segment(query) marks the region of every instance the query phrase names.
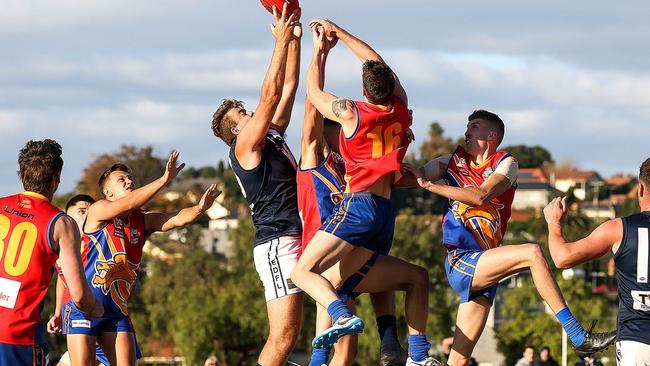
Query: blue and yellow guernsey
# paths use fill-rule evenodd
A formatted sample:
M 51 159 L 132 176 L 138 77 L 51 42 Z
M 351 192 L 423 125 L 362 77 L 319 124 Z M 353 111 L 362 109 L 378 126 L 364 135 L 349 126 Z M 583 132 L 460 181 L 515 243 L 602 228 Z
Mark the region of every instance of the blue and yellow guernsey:
M 142 250 L 145 240 L 144 212 L 140 210 L 135 210 L 130 212 L 126 222 L 119 218 L 115 218 L 93 233 L 84 233 L 82 245 L 82 257 L 85 269 L 86 279 L 91 286 L 95 297 L 101 301 L 104 307 L 104 317 L 119 317 L 128 315 L 127 302 L 136 279 L 142 256 Z
M 498 247 L 503 239 L 511 212 L 511 207 L 517 184 L 513 184 L 508 190 L 499 196 L 480 206 L 471 207 L 461 202 L 449 199 L 444 207 L 443 228 L 443 244 L 449 249 L 455 248 L 469 250 L 482 251 Z M 483 183 L 496 169 L 500 162 L 510 156 L 506 151 L 499 151 L 493 154 L 481 164 L 473 163 L 470 155 L 460 145 L 455 151 L 450 160 L 444 179 L 448 185 L 461 188 L 470 187 L 480 187 Z

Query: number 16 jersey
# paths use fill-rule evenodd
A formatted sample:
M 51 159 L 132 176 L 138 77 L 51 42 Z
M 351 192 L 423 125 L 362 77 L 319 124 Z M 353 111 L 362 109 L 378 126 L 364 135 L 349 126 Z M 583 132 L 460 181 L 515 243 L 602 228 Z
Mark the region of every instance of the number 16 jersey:
M 352 136 L 346 137 L 342 129 L 340 135 L 340 151 L 346 165 L 346 193 L 363 191 L 369 188 L 380 178 L 386 174 L 400 170 L 402 160 L 410 142 L 406 135 L 409 128 L 409 115 L 407 105 L 397 97 L 393 97 L 389 106 L 375 105 L 363 102 L 355 101 L 354 105 L 357 113 L 357 127 Z

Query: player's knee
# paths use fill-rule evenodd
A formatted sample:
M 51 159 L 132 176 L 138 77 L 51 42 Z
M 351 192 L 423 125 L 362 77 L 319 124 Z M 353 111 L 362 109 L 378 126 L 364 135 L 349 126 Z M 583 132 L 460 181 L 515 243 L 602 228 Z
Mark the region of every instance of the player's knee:
M 528 244 L 525 245 L 527 245 L 528 253 L 528 257 L 530 261 L 532 266 L 545 265 L 546 265 L 546 260 L 543 252 L 541 248 L 538 244 L 532 243 Z
M 288 352 L 293 348 L 298 337 L 299 331 L 298 327 L 292 327 L 288 326 L 275 331 L 272 331 L 269 336 L 268 342 L 272 344 L 274 349 Z
M 415 287 L 424 289 L 428 292 L 429 280 L 429 275 L 428 271 L 424 268 L 417 265 L 413 272 L 414 273 L 413 278 L 413 284 Z

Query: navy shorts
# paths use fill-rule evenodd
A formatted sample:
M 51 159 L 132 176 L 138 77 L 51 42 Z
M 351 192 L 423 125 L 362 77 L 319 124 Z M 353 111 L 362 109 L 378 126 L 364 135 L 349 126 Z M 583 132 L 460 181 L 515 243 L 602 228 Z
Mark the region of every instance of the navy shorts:
M 48 354 L 48 348 L 45 343 L 37 345 L 29 346 L 4 344 L 0 343 L 0 366 L 18 366 L 22 365 L 33 366 L 46 366 L 46 358 Z
M 367 192 L 359 193 L 345 193 L 342 200 L 337 203 L 332 214 L 326 219 L 320 229 L 333 235 L 357 247 L 363 247 L 384 255 L 388 254 L 392 245 L 395 222 L 395 211 L 390 200 Z
M 82 334 L 92 336 L 97 336 L 101 333 L 108 332 L 127 332 L 134 333 L 133 327 L 128 316 L 123 315 L 115 317 L 111 317 L 91 318 L 77 308 L 71 303 L 63 304 L 62 317 L 62 334 Z
M 477 291 L 471 291 L 472 282 L 475 270 L 480 257 L 485 252 L 481 251 L 458 249 L 453 249 L 448 251 L 445 265 L 448 281 L 450 285 L 460 296 L 460 303 L 468 302 L 480 296 L 486 296 L 492 303 L 496 294 L 497 284 L 491 286 Z

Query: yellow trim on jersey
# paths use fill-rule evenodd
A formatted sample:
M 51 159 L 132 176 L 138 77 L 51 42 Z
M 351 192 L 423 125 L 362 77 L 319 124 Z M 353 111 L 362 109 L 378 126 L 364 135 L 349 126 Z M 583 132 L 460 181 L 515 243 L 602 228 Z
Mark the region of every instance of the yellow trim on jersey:
M 335 193 L 339 191 L 339 189 L 332 184 L 333 183 L 316 171 L 312 171 L 313 174 L 330 189 L 332 193 Z
M 341 185 L 345 184 L 345 181 L 339 181 L 340 173 L 334 170 L 329 164 L 325 164 L 325 168 L 333 175 L 339 185 Z
M 98 252 L 98 256 L 100 260 L 104 261 L 106 260 L 103 254 L 102 250 L 101 245 L 96 238 L 95 238 L 91 235 L 87 235 L 93 242 L 93 243 L 95 247 Z
M 117 253 L 117 249 L 114 243 L 113 242 L 111 237 L 108 231 L 108 226 L 105 226 L 103 230 L 112 256 L 114 256 L 115 253 Z M 122 227 L 122 231 L 125 232 L 123 228 Z
M 49 199 L 43 195 L 39 193 L 31 191 L 25 191 L 20 194 L 30 196 L 37 198 L 45 200 L 49 202 Z

